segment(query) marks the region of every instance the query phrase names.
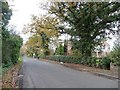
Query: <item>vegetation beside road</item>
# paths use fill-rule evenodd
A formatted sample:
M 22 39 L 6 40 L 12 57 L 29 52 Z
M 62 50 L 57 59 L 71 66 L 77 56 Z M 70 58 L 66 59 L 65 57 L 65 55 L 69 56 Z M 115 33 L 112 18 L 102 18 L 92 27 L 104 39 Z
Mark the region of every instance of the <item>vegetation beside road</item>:
M 11 66 L 16 64 L 18 61 L 18 59 L 20 55 L 20 49 L 22 45 L 23 41 L 23 40 L 20 36 L 20 35 L 15 32 L 15 28 L 14 27 L 10 27 L 8 26 L 9 22 L 10 19 L 12 14 L 12 10 L 10 9 L 7 0 L 6 2 L 0 1 L 1 4 L 2 2 L 2 15 L 3 13 L 2 21 L 3 25 L 2 23 L 2 36 L 1 34 L 2 38 L 2 43 L 1 41 L 2 45 L 2 66 L 3 68 L 7 68 L 11 67 Z
M 67 63 L 79 64 L 86 65 L 91 67 L 95 67 L 105 69 L 110 69 L 110 59 L 107 57 L 101 58 L 91 57 L 87 57 L 73 56 L 69 56 L 59 55 L 56 55 L 52 56 L 47 56 L 46 59 L 52 60 L 60 62 Z
M 89 72 L 96 75 L 104 77 L 111 79 L 118 79 L 119 78 L 118 73 L 118 67 L 111 68 L 110 70 L 103 69 L 94 67 L 89 67 L 88 65 L 78 64 L 74 63 L 76 64 L 72 63 L 61 63 L 57 61 L 53 60 L 45 59 L 40 59 L 40 61 L 50 62 L 51 63 L 56 64 L 60 64 L 66 67 L 67 67 L 77 70 L 82 71 Z
M 0 67 L 0 77 L 2 74 L 2 64 Z
M 4 73 L 3 71 L 2 82 L 2 88 L 19 88 L 18 83 L 18 75 L 20 68 L 21 70 L 22 62 L 22 57 L 19 57 L 19 58 L 18 62 L 14 65 L 8 68 L 3 68 Z
M 116 65 L 120 66 L 120 35 L 118 35 L 118 37 L 114 44 L 115 44 L 113 49 L 109 55 L 107 56 L 111 58 L 111 62 L 115 64 Z
M 20 67 L 22 63 L 20 55 L 20 50 L 21 48 L 23 54 L 25 54 L 29 56 L 40 58 L 45 58 L 56 61 L 61 62 L 86 65 L 92 67 L 106 69 L 110 69 L 110 64 L 113 63 L 116 65 L 120 66 L 120 41 L 119 37 L 117 42 L 116 40 L 116 44 L 113 51 L 106 55 L 100 58 L 96 57 L 93 57 L 93 54 L 97 52 L 94 51 L 103 52 L 104 50 L 104 42 L 105 42 L 110 39 L 112 34 L 113 36 L 114 34 L 119 32 L 120 26 L 120 11 L 119 13 L 120 4 L 116 2 L 111 2 L 113 3 L 107 2 L 100 3 L 98 2 L 90 2 L 92 3 L 87 2 L 83 3 L 84 2 L 52 2 L 44 8 L 48 9 L 48 15 L 38 16 L 33 15 L 30 22 L 26 25 L 25 26 L 23 30 L 24 34 L 31 34 L 31 35 L 28 40 L 22 48 L 21 47 L 23 43 L 23 39 L 20 36 L 20 35 L 15 32 L 15 27 L 11 27 L 11 29 L 8 25 L 12 14 L 12 11 L 9 6 L 7 2 L 5 0 L 4 2 L 0 1 L 1 4 L 2 2 L 2 23 L 1 20 L 2 26 L 2 33 L 0 36 L 1 40 L 2 38 L 2 43 L 0 40 L 0 47 L 2 47 L 2 61 L 3 83 L 3 87 L 5 88 L 9 87 L 15 88 L 16 86 L 16 80 L 18 73 Z M 65 39 L 63 40 L 59 38 L 63 35 L 66 35 L 71 37 L 69 38 L 65 37 Z M 71 56 L 69 52 L 70 50 L 73 52 Z M 113 28 L 117 28 L 117 30 L 113 30 Z M 68 46 L 72 46 L 68 48 Z M 49 6 L 49 8 L 46 7 Z
M 1 68 L 2 67 L 1 71 L 3 79 L 2 77 L 2 84 L 3 88 L 15 88 L 15 83 L 18 71 L 22 63 L 21 60 L 20 53 L 20 49 L 22 45 L 23 41 L 23 40 L 20 36 L 20 35 L 16 33 L 15 28 L 14 26 L 8 26 L 9 22 L 10 19 L 12 14 L 12 10 L 11 10 L 9 5 L 7 1 L 0 1 L 0 4 L 2 4 L 2 23 L 1 21 L 2 25 L 1 23 L 2 27 L 2 33 L 0 33 L 1 34 L 0 37 L 2 41 L 1 43 L 0 41 L 0 44 L 2 48 L 0 48 L 2 51 L 2 64 Z
M 99 67 L 105 69 L 110 69 L 110 63 L 114 63 L 114 65 L 119 65 L 119 61 L 120 59 L 119 55 L 120 51 L 119 50 L 118 45 L 116 45 L 115 49 L 111 52 L 109 54 L 105 52 L 105 55 L 99 57 L 102 57 L 98 59 L 98 55 L 96 55 L 96 51 L 100 53 L 105 51 L 105 47 L 104 43 L 111 38 L 113 38 L 111 36 L 117 35 L 119 36 L 120 13 L 118 8 L 120 8 L 120 4 L 116 2 L 108 3 L 110 2 L 103 2 L 101 3 L 97 2 L 93 2 L 89 3 L 89 2 L 84 3 L 80 2 L 51 2 L 53 3 L 49 3 L 49 5 L 44 5 L 47 10 L 49 15 L 41 16 L 32 16 L 31 22 L 26 25 L 24 31 L 25 32 L 34 34 L 28 39 L 28 40 L 24 46 L 23 49 L 25 54 L 29 56 L 33 56 L 35 53 L 35 57 L 41 58 L 46 57 L 49 59 L 59 61 L 70 63 L 77 63 L 95 67 Z M 72 52 L 72 56 L 68 56 L 68 50 L 68 44 L 70 44 L 70 48 Z M 61 36 L 64 35 L 65 38 L 62 42 L 62 38 L 60 41 L 59 38 Z M 66 35 L 71 37 L 67 39 Z M 114 28 L 118 28 L 116 30 L 112 29 Z M 50 17 L 53 15 L 55 17 Z M 56 56 L 56 55 L 60 55 L 61 56 Z M 51 33 L 54 32 L 56 33 Z

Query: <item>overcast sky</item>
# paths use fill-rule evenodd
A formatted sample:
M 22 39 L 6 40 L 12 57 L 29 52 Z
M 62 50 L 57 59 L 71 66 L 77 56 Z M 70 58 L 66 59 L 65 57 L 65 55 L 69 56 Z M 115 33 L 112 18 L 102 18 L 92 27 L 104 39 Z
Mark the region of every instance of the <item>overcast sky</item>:
M 10 23 L 8 24 L 16 26 L 16 30 L 19 34 L 20 32 L 20 34 L 24 40 L 25 43 L 26 39 L 27 41 L 28 35 L 26 35 L 22 34 L 22 32 L 24 25 L 28 23 L 29 22 L 30 22 L 31 15 L 37 15 L 41 14 L 42 15 L 46 13 L 43 9 L 39 8 L 39 2 L 42 0 L 8 0 L 11 7 L 12 9 L 13 7 L 13 15 L 11 17 Z

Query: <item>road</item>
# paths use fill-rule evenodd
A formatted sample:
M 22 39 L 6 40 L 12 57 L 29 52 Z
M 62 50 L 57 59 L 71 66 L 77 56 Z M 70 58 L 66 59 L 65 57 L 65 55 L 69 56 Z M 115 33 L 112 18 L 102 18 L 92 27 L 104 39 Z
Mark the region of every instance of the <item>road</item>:
M 23 88 L 118 88 L 118 81 L 116 80 L 112 80 L 105 78 L 94 75 L 88 72 L 83 72 L 68 68 L 61 65 L 51 63 L 38 60 L 32 58 L 24 57 L 23 58 L 23 65 L 22 69 L 23 79 Z

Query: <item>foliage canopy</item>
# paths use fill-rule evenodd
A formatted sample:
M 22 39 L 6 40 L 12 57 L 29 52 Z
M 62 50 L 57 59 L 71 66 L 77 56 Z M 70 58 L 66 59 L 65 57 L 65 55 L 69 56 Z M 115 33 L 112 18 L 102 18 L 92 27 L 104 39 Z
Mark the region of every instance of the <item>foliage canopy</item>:
M 108 37 L 110 34 L 116 32 L 112 29 L 115 27 L 119 27 L 117 26 L 120 25 L 120 3 L 114 2 L 110 3 L 106 2 L 70 2 L 53 2 L 51 5 L 50 9 L 49 7 L 49 13 L 55 15 L 60 19 L 61 23 L 67 23 L 67 28 L 65 24 L 59 24 L 59 28 L 61 33 L 66 33 L 72 36 L 71 40 L 73 41 L 74 47 L 72 48 L 76 48 L 80 50 L 82 54 L 83 55 L 87 56 L 91 56 L 92 51 L 94 50 L 95 46 L 100 45 L 101 45 L 101 41 Z

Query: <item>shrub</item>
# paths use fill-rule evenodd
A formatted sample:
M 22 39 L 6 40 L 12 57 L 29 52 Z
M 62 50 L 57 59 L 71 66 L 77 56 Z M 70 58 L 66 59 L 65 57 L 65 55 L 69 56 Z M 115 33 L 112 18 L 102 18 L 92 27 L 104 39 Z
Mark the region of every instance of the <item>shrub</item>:
M 96 57 L 92 57 L 91 64 L 93 67 L 96 67 Z
M 23 41 L 21 37 L 18 35 L 13 33 L 11 34 L 10 34 L 9 38 L 3 39 L 3 43 L 1 44 L 3 44 L 2 51 L 2 56 L 3 58 L 2 59 L 3 67 L 8 67 L 12 65 L 12 64 L 16 64 L 18 60 L 20 53 L 20 48 L 22 44 L 22 40 Z
M 60 46 L 56 48 L 55 53 L 55 55 L 64 55 L 64 45 L 63 47 L 61 43 Z
M 111 62 L 110 58 L 106 57 L 105 56 L 102 60 L 103 65 L 102 63 L 104 69 L 106 69 L 110 70 L 110 62 Z
M 47 59 L 56 61 L 61 62 L 68 63 L 81 64 L 90 66 L 95 67 L 106 69 L 110 69 L 110 64 L 111 60 L 107 57 L 102 58 L 90 57 L 86 57 L 74 56 L 70 56 L 58 55 L 54 55 L 52 56 L 48 56 L 46 57 Z

